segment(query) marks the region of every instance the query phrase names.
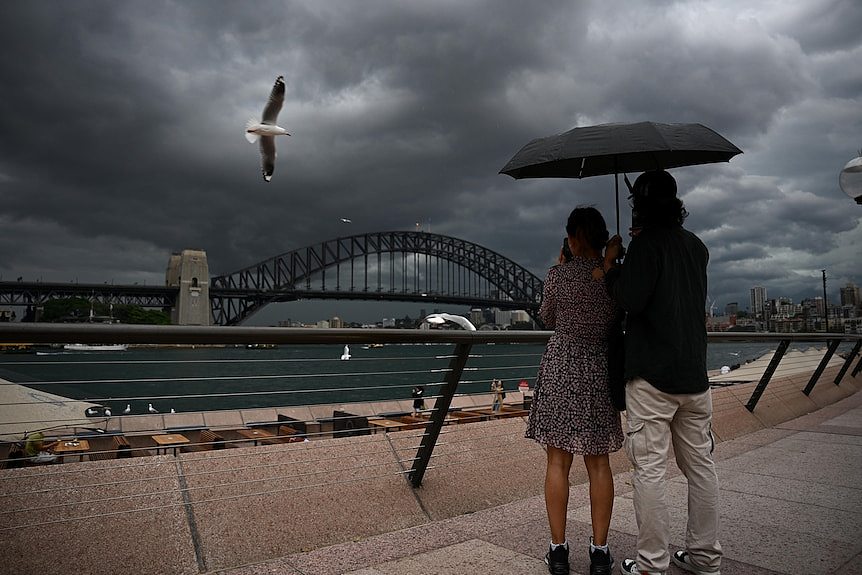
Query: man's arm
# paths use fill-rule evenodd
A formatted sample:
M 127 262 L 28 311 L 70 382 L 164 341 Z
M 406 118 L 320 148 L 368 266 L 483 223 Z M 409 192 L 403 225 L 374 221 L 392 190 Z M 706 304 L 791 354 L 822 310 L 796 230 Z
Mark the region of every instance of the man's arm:
M 604 263 L 605 281 L 609 293 L 626 312 L 639 313 L 646 308 L 653 294 L 659 271 L 659 261 L 657 256 L 646 241 L 633 241 L 622 265 L 618 266 L 615 262 L 615 258 L 618 251 L 615 246 L 621 246 L 621 239 L 616 235 L 609 244 Z

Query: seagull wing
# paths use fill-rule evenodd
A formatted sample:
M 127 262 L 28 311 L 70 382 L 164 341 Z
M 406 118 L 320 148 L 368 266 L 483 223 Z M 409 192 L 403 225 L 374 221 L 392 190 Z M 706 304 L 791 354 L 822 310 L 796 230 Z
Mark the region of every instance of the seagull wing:
M 285 90 L 285 85 L 283 76 L 279 76 L 276 80 L 271 92 L 269 99 L 263 111 L 262 120 L 262 124 L 276 124 L 277 118 L 284 102 Z
M 275 138 L 274 136 L 261 136 L 260 141 L 261 165 L 263 176 L 266 181 L 270 181 L 274 172 L 275 162 L 276 157 Z

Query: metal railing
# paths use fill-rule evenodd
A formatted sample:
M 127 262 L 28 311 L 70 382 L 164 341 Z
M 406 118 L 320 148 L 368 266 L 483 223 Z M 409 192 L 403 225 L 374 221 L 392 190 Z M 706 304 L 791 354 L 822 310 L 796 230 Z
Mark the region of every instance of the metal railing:
M 33 344 L 54 344 L 59 342 L 200 345 L 296 345 L 330 344 L 347 345 L 378 344 L 452 344 L 452 353 L 437 359 L 449 360 L 445 367 L 432 370 L 442 375 L 442 381 L 426 382 L 437 390 L 426 398 L 435 401 L 426 422 L 415 422 L 412 428 L 421 430 L 414 456 L 399 461 L 410 466 L 405 472 L 414 488 L 420 486 L 431 461 L 450 413 L 453 400 L 466 384 L 485 384 L 491 379 L 464 380 L 465 370 L 489 370 L 493 367 L 468 367 L 471 361 L 483 356 L 470 354 L 478 344 L 521 344 L 544 345 L 553 332 L 543 331 L 489 331 L 362 329 L 307 329 L 240 327 L 213 327 L 11 323 L 0 325 L 0 343 Z M 739 343 L 751 342 L 775 345 L 776 349 L 745 406 L 752 412 L 792 344 L 825 344 L 827 349 L 802 392 L 809 395 L 841 345 L 849 349 L 833 382 L 838 386 L 856 360 L 851 376 L 856 377 L 861 365 L 862 334 L 775 334 L 753 333 L 709 333 L 709 342 Z M 337 424 L 355 421 L 355 413 L 327 418 L 330 427 L 325 430 L 320 421 L 292 421 L 302 426 L 304 437 L 337 436 L 338 427 L 344 432 L 372 432 L 366 418 L 365 427 L 344 427 Z M 223 394 L 206 393 L 199 396 L 300 394 L 310 390 L 300 389 L 288 391 L 243 392 Z M 530 364 L 506 367 L 535 371 L 539 360 L 536 356 Z M 334 387 L 325 391 L 344 392 L 344 387 Z M 286 436 L 271 435 L 269 439 L 290 439 Z M 417 373 L 422 370 L 406 371 L 389 373 Z M 146 451 L 141 446 L 132 446 L 133 450 Z M 333 373 L 327 375 L 340 376 L 358 375 Z M 518 354 L 501 353 L 498 358 Z M 226 441 L 252 441 L 240 438 Z M 187 397 L 183 393 L 170 397 Z M 488 396 L 486 385 L 483 395 Z M 64 381 L 69 384 L 82 382 Z

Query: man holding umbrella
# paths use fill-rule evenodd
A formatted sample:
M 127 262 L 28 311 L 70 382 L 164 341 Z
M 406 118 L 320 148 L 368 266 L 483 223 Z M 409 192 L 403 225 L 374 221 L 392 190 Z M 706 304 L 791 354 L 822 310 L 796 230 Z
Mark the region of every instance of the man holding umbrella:
M 628 313 L 625 340 L 625 362 L 627 421 L 625 447 L 634 469 L 632 484 L 638 532 L 638 557 L 621 562 L 622 574 L 664 573 L 671 560 L 682 569 L 701 575 L 719 575 L 722 549 L 718 541 L 718 485 L 712 454 L 714 444 L 711 432 L 712 406 L 706 370 L 706 331 L 704 316 L 707 288 L 706 270 L 709 254 L 701 240 L 681 226 L 687 213 L 677 195 L 676 181 L 664 170 L 645 172 L 633 184 L 633 214 L 644 228 L 631 242 L 623 265 L 614 264 L 622 254 L 621 237 L 615 236 L 608 243 L 603 270 L 609 292 Z M 669 515 L 665 498 L 667 457 L 672 442 L 678 466 L 688 480 L 688 520 L 685 550 L 668 555 Z

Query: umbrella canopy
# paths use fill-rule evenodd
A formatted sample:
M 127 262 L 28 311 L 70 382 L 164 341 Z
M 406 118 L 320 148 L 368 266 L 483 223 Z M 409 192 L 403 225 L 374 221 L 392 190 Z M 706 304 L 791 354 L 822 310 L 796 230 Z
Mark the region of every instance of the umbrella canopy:
M 591 176 L 645 171 L 728 161 L 742 151 L 715 131 L 700 124 L 667 124 L 648 122 L 618 123 L 575 128 L 564 133 L 533 140 L 523 147 L 499 172 L 517 179 L 549 177 L 582 178 Z

